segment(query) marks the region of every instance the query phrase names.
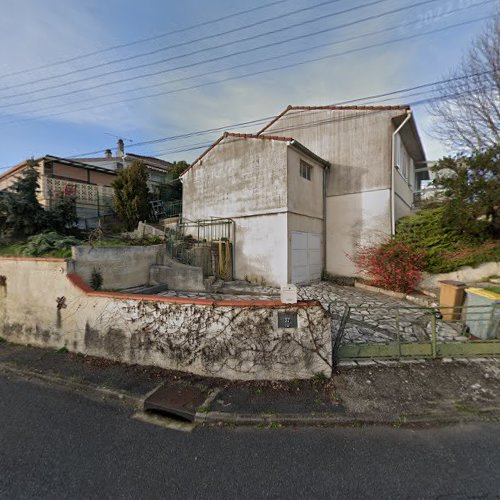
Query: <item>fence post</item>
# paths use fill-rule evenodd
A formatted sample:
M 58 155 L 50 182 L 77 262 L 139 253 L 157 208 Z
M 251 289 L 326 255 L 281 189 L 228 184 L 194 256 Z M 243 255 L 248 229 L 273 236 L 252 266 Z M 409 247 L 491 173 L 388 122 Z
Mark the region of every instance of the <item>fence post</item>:
M 398 359 L 402 358 L 401 357 L 401 352 L 400 333 L 400 313 L 399 309 L 400 308 L 396 309 L 396 331 L 397 339 L 398 355 Z
M 435 358 L 437 357 L 437 346 L 436 323 L 436 312 L 437 311 L 433 310 L 431 318 L 431 341 L 432 357 Z

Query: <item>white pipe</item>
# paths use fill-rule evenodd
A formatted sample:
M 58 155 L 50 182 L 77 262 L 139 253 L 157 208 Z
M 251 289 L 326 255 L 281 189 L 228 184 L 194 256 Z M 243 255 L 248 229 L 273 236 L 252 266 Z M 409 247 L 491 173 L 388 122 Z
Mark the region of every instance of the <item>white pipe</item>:
M 407 116 L 399 126 L 392 134 L 392 143 L 391 166 L 391 235 L 395 235 L 395 227 L 396 223 L 395 216 L 395 140 L 396 136 L 404 126 L 408 122 L 412 116 L 412 111 L 407 109 Z

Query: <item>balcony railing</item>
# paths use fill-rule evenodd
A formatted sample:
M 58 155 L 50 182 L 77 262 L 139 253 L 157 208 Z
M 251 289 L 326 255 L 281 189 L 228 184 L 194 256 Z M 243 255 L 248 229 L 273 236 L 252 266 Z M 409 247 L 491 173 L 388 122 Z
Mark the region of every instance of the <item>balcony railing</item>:
M 55 200 L 61 197 L 68 196 L 75 197 L 77 205 L 81 205 L 105 207 L 112 207 L 113 188 L 106 186 L 102 186 L 77 182 L 54 178 L 46 178 L 46 186 L 45 188 L 47 201 L 51 204 Z

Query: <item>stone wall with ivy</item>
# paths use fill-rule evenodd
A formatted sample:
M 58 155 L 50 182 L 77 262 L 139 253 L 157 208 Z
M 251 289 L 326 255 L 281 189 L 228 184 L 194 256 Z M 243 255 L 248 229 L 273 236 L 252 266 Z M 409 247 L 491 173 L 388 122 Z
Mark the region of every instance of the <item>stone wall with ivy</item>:
M 290 305 L 267 301 L 214 301 L 203 299 L 187 299 L 134 295 L 94 291 L 73 271 L 71 261 L 58 259 L 0 258 L 0 336 L 12 342 L 54 348 L 66 347 L 70 351 L 103 357 L 123 362 L 187 371 L 198 374 L 236 379 L 284 379 L 307 378 L 319 373 L 329 376 L 331 372 L 331 336 L 329 316 L 319 303 L 311 301 Z M 278 315 L 281 311 L 297 315 L 297 327 L 278 328 Z

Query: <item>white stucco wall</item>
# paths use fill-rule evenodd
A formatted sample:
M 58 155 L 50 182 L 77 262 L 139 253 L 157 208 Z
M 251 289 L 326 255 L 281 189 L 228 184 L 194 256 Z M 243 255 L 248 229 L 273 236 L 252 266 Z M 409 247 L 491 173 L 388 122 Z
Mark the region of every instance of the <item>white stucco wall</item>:
M 322 233 L 323 203 L 323 169 L 319 162 L 282 141 L 263 139 L 246 139 L 227 137 L 204 157 L 201 164 L 197 164 L 183 176 L 183 217 L 189 220 L 208 219 L 212 217 L 231 218 L 234 222 L 235 242 L 235 254 L 234 265 L 236 278 L 277 286 L 287 283 L 290 279 L 289 262 L 289 219 L 294 224 L 295 218 L 288 219 L 287 213 L 307 217 L 300 223 L 301 231 Z M 300 177 L 300 162 L 301 158 L 313 167 L 313 174 L 310 181 Z
M 390 198 L 391 176 L 392 135 L 395 129 L 394 118 L 406 116 L 406 111 L 401 109 L 385 110 L 327 110 L 291 110 L 262 133 L 266 135 L 280 134 L 291 136 L 322 158 L 331 163 L 331 169 L 327 177 L 327 272 L 340 275 L 356 275 L 355 268 L 345 255 L 353 253 L 355 243 L 373 240 L 376 234 L 391 234 L 391 209 Z M 404 202 L 396 195 L 395 202 L 396 219 L 410 212 L 405 203 L 411 204 L 408 186 L 399 185 L 396 189 Z
M 287 258 L 288 253 L 287 230 L 287 216 L 285 212 L 281 214 L 235 218 L 235 279 L 247 279 L 254 282 L 276 286 L 287 283 L 288 279 Z
M 326 270 L 332 274 L 342 276 L 354 276 L 357 272 L 349 257 L 355 253 L 356 244 L 374 244 L 380 242 L 390 234 L 391 230 L 390 207 L 390 189 L 384 189 L 375 191 L 327 197 L 326 202 L 327 215 L 326 220 L 326 235 L 327 247 Z
M 288 199 L 288 211 L 292 213 L 309 216 L 309 217 L 323 219 L 323 199 L 324 195 L 323 190 L 323 166 L 317 161 L 304 154 L 302 154 L 292 147 L 288 147 L 288 167 L 287 171 Z M 312 167 L 311 181 L 300 176 L 300 164 L 301 160 L 305 162 Z

